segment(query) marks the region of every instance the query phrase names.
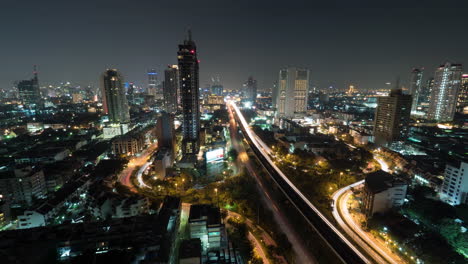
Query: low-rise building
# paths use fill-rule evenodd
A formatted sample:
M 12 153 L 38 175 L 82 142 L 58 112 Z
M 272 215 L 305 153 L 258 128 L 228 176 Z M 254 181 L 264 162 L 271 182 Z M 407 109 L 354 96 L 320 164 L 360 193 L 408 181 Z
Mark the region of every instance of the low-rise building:
M 47 191 L 43 170 L 36 166 L 30 166 L 28 165 L 15 168 L 16 169 L 7 169 L 0 172 L 0 193 L 6 201 L 12 205 L 31 205 L 34 198 L 45 198 Z
M 386 172 L 380 170 L 369 174 L 368 174 L 365 180 L 363 195 L 363 202 L 362 206 L 365 214 L 367 217 L 371 217 L 376 213 L 384 213 L 395 207 L 403 205 L 407 190 L 408 185 L 405 181 Z
M 441 191 L 439 192 L 441 200 L 448 203 L 452 205 L 467 204 L 468 202 L 468 163 L 464 161 L 454 161 L 446 164 L 444 175 L 444 180 L 442 186 Z

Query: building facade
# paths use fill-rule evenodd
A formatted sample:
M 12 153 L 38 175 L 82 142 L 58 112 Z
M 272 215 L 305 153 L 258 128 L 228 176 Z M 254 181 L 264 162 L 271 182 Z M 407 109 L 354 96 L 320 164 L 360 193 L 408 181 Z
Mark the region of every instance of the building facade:
M 129 109 L 125 91 L 123 84 L 123 79 L 120 73 L 115 69 L 107 69 L 103 74 L 101 78 L 101 84 L 103 99 L 103 106 L 104 112 L 109 118 L 109 123 L 115 124 L 128 123 L 130 120 Z
M 307 102 L 309 86 L 309 76 L 310 74 L 308 69 L 291 67 L 291 68 L 281 69 L 279 73 L 279 81 L 278 81 L 275 106 L 277 110 L 278 117 L 282 117 L 291 118 L 296 116 L 305 114 L 307 110 Z
M 398 207 L 403 205 L 406 196 L 408 184 L 390 174 L 381 170 L 368 174 L 366 178 L 363 191 L 363 201 L 362 205 L 364 213 L 368 217 L 372 217 L 376 213 L 384 213 L 394 207 Z
M 463 161 L 459 161 L 455 162 L 446 164 L 444 175 L 444 179 L 440 193 L 439 193 L 441 200 L 452 205 L 464 204 L 468 204 L 468 163 Z
M 165 71 L 165 79 L 163 85 L 164 108 L 166 112 L 171 113 L 176 113 L 180 104 L 179 94 L 178 90 L 179 84 L 179 73 L 177 65 L 170 65 Z
M 466 114 L 468 114 L 468 74 L 464 74 L 462 75 L 461 88 L 459 92 L 457 103 L 457 107 L 456 111 L 459 113 Z
M 244 98 L 253 104 L 255 104 L 257 95 L 257 82 L 251 75 L 243 85 L 244 91 Z
M 419 100 L 419 94 L 421 93 L 422 89 L 422 87 L 423 69 L 413 69 L 411 73 L 409 90 L 409 94 L 411 95 L 413 100 L 412 102 L 412 106 L 411 111 L 416 111 L 418 106 Z
M 438 122 L 448 122 L 453 120 L 456 109 L 459 91 L 461 87 L 462 64 L 455 64 L 447 63 L 442 65 L 436 69 L 434 77 L 434 85 L 431 94 L 430 105 L 429 103 L 428 119 L 435 120 Z
M 395 89 L 391 91 L 390 96 L 378 97 L 378 103 L 375 114 L 374 127 L 374 139 L 376 144 L 381 145 L 386 145 L 393 142 L 402 140 L 407 136 L 409 127 L 412 100 L 412 96 L 403 94 L 401 89 Z
M 200 133 L 199 84 L 199 62 L 197 56 L 197 49 L 195 43 L 192 39 L 190 30 L 188 33 L 188 37 L 183 43 L 179 45 L 178 58 L 179 76 L 182 110 L 182 133 L 183 137 L 182 144 L 182 151 L 184 155 L 198 154 L 200 145 L 199 139 Z
M 158 90 L 159 82 L 158 78 L 158 74 L 156 70 L 154 69 L 152 69 L 147 71 L 148 83 L 147 90 L 147 94 L 150 95 L 154 96 L 156 98 L 159 91 Z
M 38 74 L 35 66 L 33 72 L 34 76 L 32 79 L 28 80 L 23 80 L 18 82 L 17 87 L 19 95 L 19 97 L 23 104 L 29 107 L 38 105 L 40 101 L 41 97 L 40 94 L 40 90 L 38 80 Z
M 44 198 L 47 193 L 47 188 L 43 170 L 37 167 L 33 167 L 26 165 L 28 166 L 22 166 L 13 170 L 9 170 L 0 172 L 0 194 L 2 194 L 4 199 L 10 204 L 15 205 L 30 205 L 33 203 L 33 199 L 37 199 Z

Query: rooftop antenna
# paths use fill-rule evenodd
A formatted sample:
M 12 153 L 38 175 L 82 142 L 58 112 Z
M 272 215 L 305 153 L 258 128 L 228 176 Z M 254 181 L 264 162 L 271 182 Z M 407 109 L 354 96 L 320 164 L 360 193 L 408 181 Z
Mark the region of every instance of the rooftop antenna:
M 38 78 L 37 65 L 33 65 L 33 74 L 35 79 L 37 79 Z
M 190 28 L 189 27 L 187 34 L 188 32 L 188 41 L 192 41 L 192 33 Z

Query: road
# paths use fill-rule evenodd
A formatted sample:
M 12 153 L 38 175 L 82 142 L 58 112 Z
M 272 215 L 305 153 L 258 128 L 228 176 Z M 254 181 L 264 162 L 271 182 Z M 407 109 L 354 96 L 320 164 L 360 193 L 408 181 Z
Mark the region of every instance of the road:
M 288 238 L 296 255 L 297 263 L 317 263 L 317 262 L 314 256 L 310 254 L 309 250 L 305 246 L 305 244 L 292 227 L 287 218 L 279 208 L 275 200 L 273 200 L 269 192 L 265 187 L 262 180 L 257 173 L 252 164 L 252 162 L 244 147 L 240 142 L 242 141 L 239 137 L 237 123 L 234 118 L 233 113 L 231 108 L 229 108 L 230 120 L 230 130 L 232 145 L 238 152 L 238 162 L 240 166 L 245 166 L 250 175 L 251 175 L 257 180 L 259 189 L 265 204 L 273 213 L 276 222 L 281 230 Z
M 133 192 L 137 192 L 137 190 L 133 185 L 131 182 L 131 176 L 136 168 L 140 168 L 148 163 L 148 159 L 154 152 L 157 148 L 157 143 L 153 143 L 153 144 L 143 151 L 140 156 L 132 158 L 128 163 L 126 168 L 121 172 L 118 178 L 121 183 L 122 184 L 126 186 Z
M 386 172 L 390 172 L 388 164 L 384 161 L 381 157 L 374 155 L 374 159 L 380 164 L 381 168 L 381 170 L 382 170 Z
M 300 191 L 282 172 L 274 163 L 267 152 L 269 150 L 264 147 L 264 143 L 256 137 L 255 133 L 250 128 L 242 114 L 234 102 L 227 102 L 230 112 L 234 111 L 243 133 L 251 148 L 261 163 L 268 172 L 279 188 L 309 224 L 313 228 L 314 228 L 323 240 L 335 254 L 343 263 L 371 263 L 371 261 L 365 256 L 336 228 L 332 224 Z
M 368 255 L 372 257 L 375 262 L 380 263 L 389 263 L 393 264 L 398 263 L 404 263 L 399 258 L 399 257 L 393 254 L 382 244 L 376 241 L 373 236 L 363 230 L 360 225 L 354 221 L 349 211 L 348 206 L 349 199 L 352 194 L 352 188 L 360 188 L 364 184 L 364 180 L 360 181 L 345 187 L 335 192 L 333 196 L 334 205 L 332 214 L 339 225 L 361 248 L 365 250 Z

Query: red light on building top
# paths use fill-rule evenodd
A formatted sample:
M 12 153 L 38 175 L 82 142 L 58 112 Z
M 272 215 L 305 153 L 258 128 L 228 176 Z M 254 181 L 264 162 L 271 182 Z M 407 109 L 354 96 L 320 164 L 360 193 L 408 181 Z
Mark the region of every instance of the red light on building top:
M 200 63 L 202 61 L 199 60 L 196 62 Z
M 193 50 L 189 51 L 193 54 L 195 53 L 195 50 Z

